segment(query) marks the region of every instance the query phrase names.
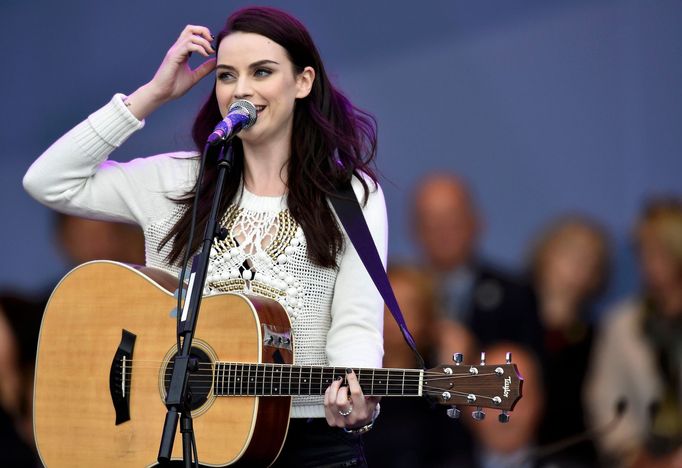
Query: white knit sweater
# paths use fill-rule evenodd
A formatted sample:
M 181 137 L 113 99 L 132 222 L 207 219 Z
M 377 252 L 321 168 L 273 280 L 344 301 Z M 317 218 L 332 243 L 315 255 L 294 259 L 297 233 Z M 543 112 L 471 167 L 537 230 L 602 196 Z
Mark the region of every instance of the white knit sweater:
M 383 352 L 382 340 L 383 302 L 348 238 L 344 232 L 345 247 L 338 260 L 338 270 L 320 267 L 310 262 L 302 230 L 287 211 L 286 197 L 262 197 L 243 190 L 242 195 L 224 215 L 221 222 L 230 230 L 229 238 L 217 245 L 212 254 L 206 293 L 217 291 L 241 291 L 269 296 L 279 301 L 286 309 L 292 319 L 297 364 L 314 365 L 381 367 Z M 121 163 L 107 160 L 108 155 L 144 124 L 132 115 L 122 101 L 122 95 L 115 95 L 111 101 L 60 138 L 33 163 L 24 178 L 24 187 L 38 201 L 58 211 L 91 218 L 138 223 L 144 231 L 147 265 L 162 268 L 177 274 L 178 270 L 164 261 L 171 245 L 158 251 L 159 244 L 183 210 L 170 199 L 186 194 L 193 186 L 197 177 L 198 160 L 192 151 L 164 154 Z M 385 265 L 387 245 L 387 225 L 385 204 L 381 188 L 372 189 L 363 211 L 378 250 Z M 293 417 L 324 417 L 322 397 L 294 397 Z M 358 198 L 362 192 L 360 181 L 354 179 L 353 186 Z

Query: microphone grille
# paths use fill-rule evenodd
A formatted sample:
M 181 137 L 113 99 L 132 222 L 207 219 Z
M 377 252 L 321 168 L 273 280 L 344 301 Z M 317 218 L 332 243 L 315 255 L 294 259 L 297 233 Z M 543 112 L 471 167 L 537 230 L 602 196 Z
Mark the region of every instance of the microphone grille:
M 228 113 L 237 110 L 243 113 L 249 117 L 248 122 L 242 128 L 248 128 L 256 123 L 257 116 L 257 112 L 255 106 L 250 101 L 246 100 L 238 100 L 231 104 L 228 110 Z

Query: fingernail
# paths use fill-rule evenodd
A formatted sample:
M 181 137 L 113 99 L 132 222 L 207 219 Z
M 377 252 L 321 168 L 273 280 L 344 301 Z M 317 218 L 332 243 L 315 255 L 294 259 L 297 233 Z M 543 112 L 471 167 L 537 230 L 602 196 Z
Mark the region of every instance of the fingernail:
M 350 374 L 354 371 L 350 368 L 346 368 L 346 374 Z
M 209 36 L 213 39 L 215 39 L 215 36 L 212 34 Z
M 342 381 L 343 379 L 343 377 L 342 376 L 338 376 L 336 380 L 338 381 Z

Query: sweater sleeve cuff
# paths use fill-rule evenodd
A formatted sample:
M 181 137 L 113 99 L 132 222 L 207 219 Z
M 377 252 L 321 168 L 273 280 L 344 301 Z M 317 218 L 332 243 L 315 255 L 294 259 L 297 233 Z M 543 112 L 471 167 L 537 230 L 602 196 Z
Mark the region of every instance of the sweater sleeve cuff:
M 82 148 L 86 150 L 88 154 L 95 155 L 104 152 L 108 152 L 120 146 L 130 135 L 144 126 L 145 122 L 137 119 L 129 110 L 123 102 L 124 95 L 119 93 L 114 95 L 110 102 L 90 115 L 87 120 L 89 126 L 94 132 L 81 131 L 77 138 Z

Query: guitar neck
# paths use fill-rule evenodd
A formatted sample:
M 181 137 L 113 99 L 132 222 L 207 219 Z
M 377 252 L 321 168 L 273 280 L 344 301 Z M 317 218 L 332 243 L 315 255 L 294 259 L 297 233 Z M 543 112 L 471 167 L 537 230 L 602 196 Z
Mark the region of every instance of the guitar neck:
M 306 395 L 322 395 L 335 379 L 342 378 L 347 385 L 346 367 L 303 366 L 280 364 L 262 364 L 215 362 L 213 372 L 213 387 L 215 396 L 283 396 Z M 353 368 L 363 392 L 367 396 L 422 396 L 423 371 L 411 369 L 393 369 Z

